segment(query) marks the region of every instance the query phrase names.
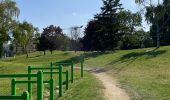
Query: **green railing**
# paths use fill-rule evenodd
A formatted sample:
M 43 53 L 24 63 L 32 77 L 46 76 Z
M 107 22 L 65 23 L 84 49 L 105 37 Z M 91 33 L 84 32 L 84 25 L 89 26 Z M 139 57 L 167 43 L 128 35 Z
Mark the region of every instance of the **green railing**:
M 23 93 L 21 96 L 12 96 L 14 95 L 10 96 L 0 96 L 0 99 L 3 100 L 10 100 L 12 99 L 17 100 L 15 99 L 19 100 L 17 99 L 22 100 L 30 100 L 29 97 L 29 93 L 26 91 L 24 92 Z
M 31 77 L 37 77 L 37 100 L 43 100 L 43 90 L 44 92 L 43 88 L 44 90 L 43 83 L 43 72 L 42 71 L 38 71 L 37 74 L 0 74 L 0 78 L 22 78 L 26 77 L 24 78 Z M 11 91 L 12 95 L 15 95 L 16 93 L 16 91 L 12 90 Z M 16 80 L 14 79 L 13 79 L 11 84 L 14 83 L 12 82 Z M 12 86 L 14 87 L 10 86 L 12 87 L 10 88 L 15 88 L 15 85 Z M 1 96 L 0 98 L 1 100 Z
M 66 81 L 65 79 L 66 91 L 68 88 L 69 79 L 68 68 L 64 73 L 62 67 L 64 66 L 68 67 L 71 66 L 71 81 L 73 84 L 74 74 L 74 66 L 72 61 L 68 61 L 66 62 L 59 62 L 51 63 L 50 67 L 33 67 L 29 66 L 28 69 L 28 73 L 26 74 L 0 74 L 0 78 L 14 78 L 11 81 L 11 96 L 0 96 L 0 99 L 2 100 L 11 99 L 9 100 L 14 99 L 27 100 L 31 100 L 32 94 L 32 84 L 37 84 L 37 100 L 43 100 L 44 98 L 43 94 L 44 92 L 44 83 L 46 83 L 50 84 L 50 100 L 54 100 L 54 80 L 53 76 L 54 74 L 58 74 L 58 78 L 59 92 L 59 97 L 63 96 L 62 95 L 62 87 L 63 83 L 62 74 L 65 74 L 66 78 L 65 76 Z M 16 93 L 16 85 L 18 84 L 28 84 L 28 92 L 24 92 L 21 96 L 17 96 Z M 81 61 L 81 77 L 83 77 L 83 68 L 84 58 L 82 58 Z M 44 79 L 44 74 L 50 74 L 50 80 L 46 81 Z M 16 80 L 16 78 L 28 78 L 28 80 L 24 80 L 22 81 Z M 32 74 L 33 69 L 38 71 L 37 74 Z M 51 71 L 43 72 L 38 70 L 49 70 Z M 33 82 L 32 78 L 35 77 L 37 78 L 36 82 L 35 79 Z M 57 72 L 55 71 L 52 70 L 57 70 Z
M 59 65 L 58 67 L 54 67 L 53 69 L 52 65 L 50 68 L 42 67 L 33 67 L 29 66 L 28 69 L 28 73 L 31 74 L 33 70 L 50 70 L 50 72 L 44 72 L 44 74 L 50 74 L 50 78 L 53 79 L 53 74 L 58 74 L 59 76 L 58 75 L 59 79 L 58 77 L 59 87 L 59 97 L 63 96 L 62 95 L 62 74 L 65 74 L 66 78 L 65 83 L 66 81 L 66 91 L 68 88 L 68 82 L 69 84 L 68 79 L 69 81 L 68 76 L 68 70 L 65 71 L 67 72 L 62 72 L 62 66 Z M 28 83 L 28 90 L 30 94 L 31 96 L 32 94 L 32 84 L 30 83 Z M 56 69 L 60 72 L 53 72 L 54 69 Z M 28 80 L 31 81 L 31 77 L 28 77 Z M 52 95 L 51 98 L 53 98 Z M 55 93 L 50 93 L 53 94 Z M 54 99 L 49 99 L 52 100 Z
M 11 89 L 11 93 L 12 95 L 16 95 L 16 85 L 19 84 L 23 84 L 32 83 L 30 84 L 38 83 L 37 81 L 17 81 L 16 79 L 12 79 L 11 83 L 12 83 Z M 43 83 L 47 83 L 50 84 L 50 100 L 54 100 L 54 83 L 53 79 L 48 80 L 50 81 L 43 81 Z M 37 85 L 38 85 L 39 84 L 37 84 Z M 31 98 L 30 97 L 30 99 L 31 99 Z
M 59 62 L 51 63 L 51 67 L 54 68 L 56 68 L 58 66 L 67 66 L 67 67 L 71 66 L 71 83 L 73 83 L 74 75 L 74 66 L 72 61 L 68 62 Z

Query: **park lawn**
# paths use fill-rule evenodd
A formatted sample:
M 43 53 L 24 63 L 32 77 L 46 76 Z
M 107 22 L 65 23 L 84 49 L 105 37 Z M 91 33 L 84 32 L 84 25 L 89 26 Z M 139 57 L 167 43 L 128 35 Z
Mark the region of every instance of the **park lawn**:
M 113 76 L 114 77 L 116 77 L 121 87 L 125 89 L 129 94 L 131 96 L 132 100 L 170 100 L 170 46 L 167 46 L 163 47 L 158 48 L 160 49 L 148 48 L 143 49 L 125 50 L 117 50 L 119 51 L 101 53 L 97 52 L 88 52 L 84 55 L 86 56 L 85 66 L 92 67 L 97 67 L 104 68 L 106 72 Z
M 22 73 L 27 73 L 27 67 L 30 66 L 42 66 L 46 67 L 50 65 L 50 62 L 62 61 L 71 60 L 75 60 L 75 62 L 79 60 L 79 57 L 82 52 L 76 52 L 78 53 L 67 51 L 54 51 L 53 54 L 50 54 L 50 52 L 47 52 L 45 56 L 44 55 L 40 55 L 39 52 L 31 53 L 29 54 L 29 58 L 26 58 L 26 55 L 22 55 L 10 58 L 8 58 L 0 60 L 0 73 L 3 74 Z M 65 86 L 63 86 L 64 91 L 62 92 L 64 93 L 62 99 L 63 100 L 73 99 L 75 100 L 81 98 L 81 100 L 93 100 L 95 99 L 99 100 L 103 100 L 102 93 L 102 88 L 103 88 L 99 81 L 93 76 L 90 73 L 86 72 L 85 73 L 84 78 L 81 78 L 80 75 L 80 70 L 75 70 L 74 84 L 69 83 L 69 90 L 65 91 Z M 0 79 L 4 81 L 0 81 L 0 94 L 5 95 L 10 95 L 10 83 L 11 79 Z M 23 90 L 27 90 L 27 86 L 25 85 L 17 85 L 17 88 L 18 94 L 21 94 Z M 35 97 L 36 96 L 36 92 L 34 87 L 33 91 Z M 55 98 L 58 98 L 57 95 L 58 94 L 55 94 Z M 76 66 L 80 66 L 80 64 L 76 64 Z M 47 79 L 48 75 L 45 79 Z M 64 74 L 63 77 L 65 78 Z M 58 83 L 57 80 L 56 83 Z M 21 79 L 16 79 L 19 80 Z

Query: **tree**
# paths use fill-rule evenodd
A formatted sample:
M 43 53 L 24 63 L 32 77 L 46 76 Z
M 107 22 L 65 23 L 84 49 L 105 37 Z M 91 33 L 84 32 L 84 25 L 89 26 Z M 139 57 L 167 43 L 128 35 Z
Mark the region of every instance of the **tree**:
M 7 0 L 1 0 L 0 3 L 0 57 L 2 53 L 2 48 L 3 50 L 2 46 L 4 42 L 9 40 L 10 39 L 9 36 L 10 31 L 13 25 L 13 18 L 17 18 L 19 14 L 19 9 L 16 5 L 16 2 L 15 1 Z
M 37 43 L 37 50 L 40 51 L 44 51 L 44 56 L 46 53 L 45 51 L 48 50 L 48 41 L 46 37 L 41 35 L 41 37 L 37 39 L 40 41 Z
M 72 42 L 71 40 L 72 44 L 71 42 L 72 46 L 72 47 L 74 50 L 76 52 L 78 48 L 79 40 L 81 32 L 81 28 L 84 26 L 77 27 L 77 26 L 73 27 L 72 27 L 70 31 L 71 35 Z
M 145 9 L 146 11 L 145 16 L 146 20 L 152 24 L 151 26 L 153 26 L 153 24 L 156 28 L 155 27 L 156 31 L 156 40 L 157 44 L 156 42 L 157 46 L 155 47 L 159 48 L 160 46 L 160 29 L 161 31 L 160 26 L 161 28 L 160 24 L 159 24 L 162 19 L 164 15 L 165 11 L 164 7 L 160 4 L 160 0 L 158 0 L 158 3 L 155 7 L 154 5 L 152 1 L 153 0 L 135 0 L 136 3 L 140 5 L 142 5 L 145 7 L 141 9 Z
M 27 56 L 26 56 L 28 59 L 28 49 L 27 51 L 28 48 L 27 47 L 30 41 L 34 35 L 35 29 L 32 24 L 25 21 L 22 23 L 18 23 L 18 24 L 13 31 L 13 35 L 15 43 L 23 48 L 23 52 L 26 53 Z
M 50 26 L 43 29 L 43 33 L 41 35 L 40 40 L 39 38 L 40 43 L 38 44 L 39 50 L 43 50 L 44 52 L 44 56 L 45 54 L 45 50 L 50 50 L 52 55 L 53 50 L 57 50 L 55 49 L 59 48 L 61 41 L 60 43 L 59 38 L 63 36 L 63 34 L 62 30 L 59 26 L 57 27 L 53 25 L 50 25 Z
M 122 10 L 121 5 L 123 4 L 120 4 L 120 0 L 103 0 L 103 7 L 101 7 L 101 13 L 100 13 L 96 15 L 95 14 L 96 21 L 97 19 L 100 25 L 101 26 L 100 31 L 102 34 L 100 34 L 104 41 L 102 42 L 104 43 L 100 44 L 104 46 L 104 51 L 107 50 L 111 50 L 115 49 L 116 46 L 117 48 L 117 42 L 120 38 L 121 33 L 120 35 L 119 33 L 120 29 L 120 24 L 118 18 L 119 20 L 118 15 L 121 10 Z
M 82 41 L 84 45 L 84 49 L 89 50 L 98 50 L 103 52 L 107 50 L 113 50 L 117 47 L 118 41 L 119 40 L 121 35 L 120 32 L 120 24 L 118 16 L 120 11 L 122 10 L 120 2 L 120 0 L 103 0 L 103 6 L 101 8 L 101 13 L 96 14 L 94 17 L 94 19 L 90 21 L 85 29 L 85 36 L 84 36 Z
M 84 32 L 84 36 L 81 42 L 82 42 L 83 46 L 83 50 L 90 51 L 94 50 L 99 51 L 104 51 L 104 43 L 103 45 L 104 38 L 101 36 L 103 35 L 101 31 L 98 31 L 102 28 L 101 27 L 98 21 L 96 20 L 93 20 L 89 21 L 86 27 Z
M 140 46 L 140 42 L 142 42 L 138 39 L 142 37 L 141 36 L 135 33 L 141 28 L 142 28 L 141 25 L 142 19 L 140 14 L 138 13 L 133 13 L 129 11 L 123 10 L 122 10 L 117 13 L 117 17 L 118 23 L 117 21 L 119 28 L 118 26 L 117 30 L 119 31 L 117 33 L 113 33 L 115 40 L 114 39 L 115 45 L 114 49 L 122 49 L 139 48 Z M 106 35 L 108 35 L 103 33 L 107 32 L 102 30 L 103 26 L 102 24 L 101 26 L 101 21 L 97 20 L 93 19 L 95 20 L 92 20 L 88 23 L 86 28 L 85 29 L 85 35 L 82 40 L 82 42 L 84 46 L 83 50 L 97 50 L 104 51 L 104 48 L 106 48 L 108 42 L 105 42 L 107 38 L 108 40 L 109 38 L 108 36 L 106 39 Z M 115 28 L 110 28 L 114 30 Z M 108 29 L 109 31 L 109 29 L 109 27 L 107 27 Z M 110 44 L 111 46 L 113 45 L 111 44 Z M 136 45 L 134 44 L 137 43 Z M 114 26 L 116 27 L 116 25 Z M 113 37 L 109 37 L 111 38 Z M 130 46 L 127 46 L 128 45 Z
M 120 12 L 118 16 L 120 24 L 120 26 L 121 30 L 120 30 L 123 35 L 130 34 L 132 34 L 140 28 L 143 28 L 141 27 L 142 19 L 141 14 L 137 12 L 138 13 L 132 13 L 132 12 L 128 10 L 126 11 L 127 10 L 124 10 L 120 11 Z

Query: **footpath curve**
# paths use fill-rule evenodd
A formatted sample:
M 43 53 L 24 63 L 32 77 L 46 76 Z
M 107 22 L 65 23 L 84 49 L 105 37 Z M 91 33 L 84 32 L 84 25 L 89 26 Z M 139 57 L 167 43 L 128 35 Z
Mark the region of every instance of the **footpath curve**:
M 93 74 L 97 79 L 101 81 L 104 87 L 103 91 L 105 99 L 106 100 L 130 100 L 130 99 L 129 95 L 124 91 L 126 90 L 124 90 L 119 87 L 118 86 L 117 82 L 109 75 L 105 72 L 105 70 L 98 68 L 84 68 L 84 70 L 89 72 Z

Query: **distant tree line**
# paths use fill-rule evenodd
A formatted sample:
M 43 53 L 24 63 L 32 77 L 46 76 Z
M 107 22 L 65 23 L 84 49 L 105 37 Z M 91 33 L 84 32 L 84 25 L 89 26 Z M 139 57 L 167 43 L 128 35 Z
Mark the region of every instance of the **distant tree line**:
M 52 53 L 54 49 L 55 50 L 70 50 L 70 43 L 71 41 L 69 37 L 63 33 L 63 30 L 58 26 L 51 25 L 43 29 L 43 31 L 41 35 L 38 39 L 37 48 L 38 51 L 43 51 L 44 53 L 45 56 L 45 51 L 48 50 Z
M 149 47 L 155 46 L 158 47 L 161 45 L 170 45 L 170 0 L 164 0 L 160 4 L 159 0 L 157 5 L 151 0 L 134 0 L 138 5 L 142 7 L 140 11 L 135 13 L 132 12 L 123 8 L 119 0 L 102 0 L 103 4 L 99 13 L 95 14 L 93 18 L 88 22 L 85 28 L 83 33 L 85 34 L 81 38 L 81 32 L 79 28 L 83 27 L 74 27 L 70 28 L 70 36 L 65 34 L 60 26 L 50 25 L 43 29 L 44 30 L 40 33 L 38 28 L 32 25 L 32 23 L 25 21 L 21 22 L 17 20 L 20 12 L 17 6 L 15 1 L 9 0 L 2 0 L 0 3 L 0 56 L 6 55 L 7 52 L 11 51 L 15 54 L 20 54 L 20 53 L 28 55 L 29 52 L 37 51 L 44 52 L 44 56 L 48 49 L 52 54 L 54 50 L 67 50 L 76 51 L 80 50 L 89 51 L 100 51 L 104 52 L 108 50 L 125 49 L 133 49 Z M 143 15 L 150 26 L 150 29 L 147 33 L 142 26 Z

